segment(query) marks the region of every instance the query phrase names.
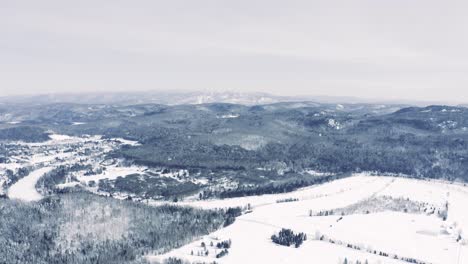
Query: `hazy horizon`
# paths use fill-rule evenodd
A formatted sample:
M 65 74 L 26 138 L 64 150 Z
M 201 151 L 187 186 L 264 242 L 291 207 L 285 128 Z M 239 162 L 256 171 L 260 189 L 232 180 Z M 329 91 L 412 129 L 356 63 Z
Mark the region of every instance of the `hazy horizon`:
M 189 99 L 190 96 L 204 96 L 211 95 L 216 96 L 208 102 L 214 102 L 227 103 L 236 101 L 236 98 L 246 100 L 250 97 L 253 100 L 246 104 L 252 104 L 254 98 L 258 98 L 262 95 L 273 100 L 271 103 L 278 102 L 295 102 L 304 101 L 321 103 L 342 104 L 377 104 L 402 105 L 424 107 L 432 105 L 467 106 L 467 102 L 452 100 L 454 101 L 434 100 L 423 100 L 399 98 L 379 98 L 352 96 L 339 96 L 341 95 L 332 96 L 324 94 L 308 94 L 284 95 L 258 91 L 250 91 L 246 92 L 229 90 L 140 90 L 136 91 L 121 91 L 67 92 L 31 93 L 27 94 L 5 95 L 0 95 L 0 102 L 7 102 L 11 99 L 14 102 L 18 102 L 27 103 L 39 99 L 41 103 L 85 103 L 83 102 L 92 103 L 133 102 L 138 99 L 141 102 L 150 103 L 155 100 L 159 103 L 166 102 L 172 104 L 178 104 L 180 100 Z M 220 97 L 228 95 L 229 98 L 220 99 Z M 131 97 L 126 99 L 118 96 Z M 162 95 L 158 100 L 157 94 Z M 174 96 L 172 103 L 171 97 Z
M 154 1 L 120 2 L 105 0 L 97 2 L 87 0 L 74 3 L 48 0 L 44 1 L 3 1 L 0 5 L 0 58 L 0 92 L 2 96 L 58 93 L 158 91 L 224 91 L 263 92 L 277 95 L 348 96 L 370 100 L 435 101 L 439 102 L 468 103 L 468 52 L 465 47 L 468 42 L 468 20 L 463 11 L 468 7 L 468 3 L 461 1 L 399 1 L 341 1 L 333 4 L 328 1 L 290 1 L 287 5 L 277 1 L 241 1 L 230 3 L 215 1 Z

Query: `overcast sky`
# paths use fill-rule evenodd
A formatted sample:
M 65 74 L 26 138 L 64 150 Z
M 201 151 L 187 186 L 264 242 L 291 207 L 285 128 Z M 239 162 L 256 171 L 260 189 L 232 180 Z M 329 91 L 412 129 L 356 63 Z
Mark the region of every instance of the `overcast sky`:
M 461 101 L 468 102 L 468 1 L 396 0 L 341 1 L 325 0 L 292 1 L 256 0 L 241 1 L 165 0 L 132 1 L 104 0 L 55 1 L 45 0 L 1 0 L 0 5 L 0 91 L 1 95 L 59 92 L 96 91 L 167 90 L 230 90 L 267 92 L 283 95 L 310 95 L 355 96 L 363 98 Z

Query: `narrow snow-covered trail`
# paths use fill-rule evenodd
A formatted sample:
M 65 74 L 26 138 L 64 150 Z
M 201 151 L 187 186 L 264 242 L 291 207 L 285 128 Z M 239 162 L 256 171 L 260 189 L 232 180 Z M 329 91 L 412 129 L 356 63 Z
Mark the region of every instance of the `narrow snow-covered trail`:
M 32 172 L 27 176 L 21 179 L 10 187 L 8 191 L 8 197 L 11 199 L 16 199 L 28 202 L 35 201 L 42 199 L 42 195 L 38 193 L 35 187 L 36 184 L 40 178 L 53 169 L 53 167 L 43 167 Z

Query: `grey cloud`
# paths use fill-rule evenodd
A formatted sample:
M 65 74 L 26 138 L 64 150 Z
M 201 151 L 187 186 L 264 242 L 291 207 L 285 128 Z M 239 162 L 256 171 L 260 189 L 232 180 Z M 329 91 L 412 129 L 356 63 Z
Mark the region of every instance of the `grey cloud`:
M 398 98 L 422 100 L 468 101 L 468 62 L 468 17 L 462 12 L 468 8 L 466 1 L 369 1 L 132 1 L 10 1 L 0 2 L 0 92 L 4 95 L 13 94 L 82 91 L 203 89 L 207 88 L 294 94 L 350 95 L 371 98 Z

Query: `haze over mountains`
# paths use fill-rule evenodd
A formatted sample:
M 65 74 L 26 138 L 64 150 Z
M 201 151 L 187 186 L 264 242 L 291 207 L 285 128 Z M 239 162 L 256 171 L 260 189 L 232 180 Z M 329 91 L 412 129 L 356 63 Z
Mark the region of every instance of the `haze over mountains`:
M 30 95 L 24 95 L 0 97 L 0 103 L 16 103 L 39 104 L 62 103 L 91 104 L 117 104 L 126 105 L 145 104 L 149 103 L 170 105 L 191 104 L 216 103 L 227 103 L 249 105 L 268 104 L 282 102 L 295 102 L 308 101 L 321 103 L 352 104 L 364 103 L 371 104 L 384 104 L 407 105 L 423 106 L 441 104 L 457 105 L 460 103 L 440 101 L 391 100 L 377 99 L 367 99 L 356 97 L 349 97 L 314 95 L 298 95 L 284 96 L 258 92 L 212 91 L 141 91 L 137 92 L 123 92 L 69 93 L 42 94 Z

